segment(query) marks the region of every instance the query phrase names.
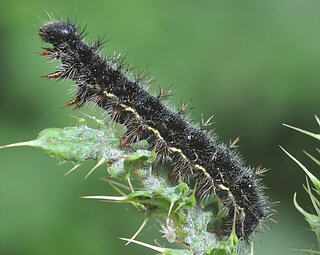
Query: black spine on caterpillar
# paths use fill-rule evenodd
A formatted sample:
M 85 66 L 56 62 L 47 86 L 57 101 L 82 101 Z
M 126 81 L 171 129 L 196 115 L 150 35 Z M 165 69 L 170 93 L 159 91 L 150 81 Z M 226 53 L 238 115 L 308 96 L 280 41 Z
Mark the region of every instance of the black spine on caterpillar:
M 84 32 L 78 32 L 75 25 L 67 21 L 51 21 L 40 27 L 39 34 L 43 41 L 52 44 L 54 48 L 46 48 L 40 54 L 61 60 L 62 66 L 55 72 L 42 77 L 49 78 L 60 78 L 74 80 L 77 86 L 77 96 L 66 105 L 76 104 L 80 107 L 87 102 L 94 102 L 106 111 L 114 121 L 124 124 L 128 130 L 123 140 L 124 145 L 144 138 L 150 143 L 150 148 L 155 150 L 160 161 L 168 156 L 172 158 L 173 174 L 176 178 L 185 178 L 190 176 L 198 181 L 197 194 L 202 198 L 213 193 L 217 195 L 228 210 L 228 216 L 224 219 L 223 232 L 227 237 L 231 232 L 235 214 L 236 235 L 241 239 L 248 240 L 250 235 L 267 215 L 271 205 L 263 195 L 256 173 L 253 169 L 246 167 L 236 154 L 228 147 L 219 143 L 202 129 L 194 126 L 187 122 L 181 115 L 167 108 L 161 101 L 161 97 L 150 95 L 143 85 L 141 81 L 130 79 L 127 71 L 119 60 L 108 60 L 101 58 L 99 53 L 100 41 L 92 45 L 88 45 L 82 41 Z

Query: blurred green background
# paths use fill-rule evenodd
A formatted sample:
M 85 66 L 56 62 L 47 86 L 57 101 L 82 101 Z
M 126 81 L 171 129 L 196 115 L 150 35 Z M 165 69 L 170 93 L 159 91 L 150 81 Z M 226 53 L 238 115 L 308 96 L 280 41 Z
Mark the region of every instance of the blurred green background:
M 43 128 L 72 125 L 75 121 L 68 115 L 76 112 L 60 107 L 72 97 L 66 94 L 73 83 L 44 80 L 38 77 L 52 71 L 58 62 L 49 63 L 43 58 L 36 54 L 44 44 L 38 38 L 37 30 L 48 17 L 46 11 L 54 13 L 57 19 L 71 18 L 81 25 L 88 25 L 87 41 L 91 42 L 100 35 L 105 35 L 108 40 L 103 52 L 107 55 L 115 51 L 127 53 L 129 62 L 141 67 L 148 65 L 149 72 L 157 77 L 152 90 L 173 84 L 174 95 L 171 104 L 176 105 L 182 100 L 192 99 L 193 117 L 195 121 L 214 113 L 214 128 L 224 142 L 240 137 L 240 150 L 247 163 L 253 166 L 261 165 L 271 169 L 264 179 L 264 183 L 270 188 L 265 192 L 274 201 L 280 200 L 275 217 L 279 224 L 267 222 L 255 239 L 255 254 L 302 254 L 291 248 L 316 248 L 316 240 L 301 216 L 294 208 L 292 202 L 293 193 L 297 191 L 300 204 L 311 211 L 311 206 L 301 185 L 305 182 L 304 174 L 277 146 L 282 145 L 311 169 L 319 177 L 319 170 L 302 152 L 303 148 L 315 155 L 315 141 L 282 126 L 283 122 L 312 131 L 320 130 L 313 117 L 320 110 L 320 2 L 311 0 L 296 0 L 188 1 L 131 1 L 52 1 L 40 0 L 22 1 L 12 0 L 1 3 L 0 18 L 0 145 L 33 139 Z M 72 164 L 60 165 L 42 152 L 32 148 L 14 148 L 0 151 L 0 254 L 10 255 L 19 254 L 155 254 L 150 250 L 132 244 L 127 247 L 117 237 L 130 237 L 143 221 L 143 215 L 137 215 L 129 205 L 110 204 L 78 199 L 82 195 L 114 194 L 110 187 L 98 179 L 106 173 L 102 166 L 87 180 L 82 180 L 92 163 L 87 164 L 69 176 L 63 176 Z M 136 239 L 151 243 L 155 238 L 164 243 L 154 229 L 154 224 L 150 223 Z

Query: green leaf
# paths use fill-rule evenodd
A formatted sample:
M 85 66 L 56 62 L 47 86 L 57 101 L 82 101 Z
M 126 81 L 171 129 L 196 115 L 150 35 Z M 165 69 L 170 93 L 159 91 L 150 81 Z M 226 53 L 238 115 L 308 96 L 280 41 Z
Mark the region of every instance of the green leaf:
M 154 162 L 156 157 L 156 153 L 153 151 L 143 150 L 139 150 L 127 156 L 124 161 L 124 168 L 127 173 L 128 173 L 141 169 L 146 166 L 149 165 Z
M 221 245 L 222 246 L 212 246 L 208 247 L 206 251 L 206 255 L 230 255 L 229 249 L 228 251 L 226 244 L 225 246 Z
M 183 230 L 187 233 L 185 236 L 185 240 L 190 246 L 192 250 L 205 252 L 206 254 L 210 254 L 211 250 L 217 248 L 221 248 L 225 247 L 220 245 L 215 234 L 207 231 L 208 222 L 214 219 L 214 213 L 212 210 L 200 211 L 203 210 L 199 204 L 188 210 L 185 214 L 186 219 L 183 225 Z

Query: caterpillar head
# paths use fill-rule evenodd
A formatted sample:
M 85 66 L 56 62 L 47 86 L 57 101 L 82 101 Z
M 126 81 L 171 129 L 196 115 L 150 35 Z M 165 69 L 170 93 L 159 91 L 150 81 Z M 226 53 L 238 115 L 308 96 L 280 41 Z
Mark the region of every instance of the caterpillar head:
M 70 23 L 66 21 L 50 21 L 42 26 L 39 31 L 39 35 L 40 35 L 43 41 L 56 45 L 69 40 L 75 38 L 76 33 L 76 29 L 75 25 Z

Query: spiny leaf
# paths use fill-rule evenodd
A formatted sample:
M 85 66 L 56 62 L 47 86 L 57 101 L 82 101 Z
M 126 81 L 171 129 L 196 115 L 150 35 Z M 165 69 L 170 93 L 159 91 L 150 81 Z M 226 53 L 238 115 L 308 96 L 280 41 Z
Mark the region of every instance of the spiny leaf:
M 119 142 L 119 136 L 114 132 L 105 132 L 101 129 L 94 129 L 84 125 L 61 128 L 49 128 L 40 132 L 36 140 L 3 146 L 1 148 L 5 148 L 21 146 L 32 146 L 43 150 L 57 159 L 64 161 L 69 161 L 77 163 L 83 162 L 89 159 L 98 160 L 102 158 L 102 157 L 108 160 L 119 157 L 121 150 L 117 149 Z
M 72 127 L 58 128 L 49 128 L 41 131 L 36 139 L 31 141 L 7 145 L 0 148 L 6 148 L 22 146 L 30 146 L 38 148 L 44 151 L 59 160 L 65 162 L 72 162 L 76 165 L 70 170 L 66 174 L 73 172 L 76 169 L 84 162 L 88 160 L 93 160 L 97 161 L 96 165 L 89 171 L 85 178 L 86 178 L 98 167 L 108 162 L 109 166 L 108 171 L 112 176 L 120 177 L 131 171 L 137 170 L 152 163 L 155 159 L 155 152 L 147 150 L 139 150 L 135 151 L 129 148 L 125 149 L 119 147 L 120 140 L 124 133 L 124 129 L 115 125 L 108 125 L 103 121 L 90 116 L 87 116 L 98 124 L 97 129 L 88 127 L 84 119 L 72 116 L 82 125 Z M 136 147 L 142 147 L 145 143 L 139 143 Z
M 317 164 L 320 166 L 320 161 L 307 152 L 305 151 L 303 152 L 309 157 Z
M 309 195 L 310 198 L 314 208 L 318 215 L 319 216 L 320 216 L 320 212 L 319 205 L 320 207 L 320 202 L 313 194 L 310 187 L 309 182 L 307 177 L 306 176 L 307 187 L 303 186 Z
M 320 218 L 316 215 L 311 214 L 307 212 L 297 203 L 296 198 L 296 194 L 295 192 L 293 201 L 296 208 L 300 213 L 304 215 L 305 218 L 308 222 L 312 230 L 313 231 L 314 231 L 317 237 L 318 241 L 319 244 L 320 242 Z
M 175 221 L 180 223 L 184 221 L 184 217 L 182 211 L 184 209 L 189 209 L 195 205 L 195 199 L 193 193 L 190 197 L 190 193 L 188 187 L 185 183 L 181 183 L 176 186 L 154 190 L 141 190 L 133 191 L 127 195 L 119 197 L 109 196 L 85 196 L 82 198 L 87 198 L 103 200 L 108 200 L 120 202 L 124 202 L 136 204 L 141 205 L 149 210 L 149 212 L 155 215 L 161 215 L 167 217 L 171 206 L 172 217 Z M 141 207 L 139 205 L 139 210 Z
M 320 182 L 312 173 L 308 171 L 306 167 L 295 158 L 283 148 L 280 146 L 281 149 L 294 161 L 299 165 L 308 176 L 317 189 L 320 190 Z
M 302 129 L 292 126 L 291 126 L 287 124 L 282 124 L 285 126 L 300 132 L 304 134 L 308 135 L 317 139 L 318 140 L 320 140 L 320 134 L 316 134 Z
M 120 239 L 128 242 L 130 241 L 133 243 L 139 244 L 140 245 L 154 250 L 161 253 L 161 254 L 168 255 L 193 255 L 192 252 L 188 251 L 189 250 L 176 249 L 164 248 L 152 245 L 135 240 L 131 240 L 126 238 L 120 238 Z
M 61 161 L 68 161 L 76 164 L 67 174 L 78 168 L 84 161 L 91 160 L 96 161 L 96 165 L 90 170 L 86 177 L 100 165 L 106 164 L 108 172 L 111 176 L 126 180 L 131 188 L 127 194 L 116 187 L 116 189 L 121 196 L 84 196 L 83 198 L 99 199 L 103 201 L 123 203 L 130 203 L 140 212 L 144 212 L 148 217 L 131 239 L 123 239 L 146 246 L 167 255 L 190 255 L 196 252 L 202 253 L 228 255 L 232 253 L 234 242 L 230 245 L 226 242 L 216 240 L 215 234 L 207 231 L 208 222 L 215 218 L 218 213 L 214 210 L 204 210 L 200 205 L 196 204 L 195 189 L 191 190 L 186 183 L 180 182 L 175 186 L 170 182 L 166 164 L 161 164 L 161 168 L 157 169 L 153 163 L 156 157 L 155 152 L 147 150 L 149 144 L 143 141 L 124 148 L 119 146 L 121 140 L 126 130 L 120 125 L 106 123 L 91 116 L 87 116 L 97 124 L 97 128 L 88 127 L 85 119 L 76 117 L 79 125 L 74 127 L 56 128 L 49 128 L 42 131 L 35 140 L 0 147 L 5 148 L 21 146 L 31 146 L 41 149 Z M 165 218 L 176 235 L 173 241 L 187 243 L 191 251 L 182 249 L 171 249 L 161 248 L 133 240 L 145 225 L 150 216 Z M 137 177 L 144 188 L 137 190 L 133 188 L 130 181 L 133 176 Z
M 307 252 L 311 254 L 311 255 L 320 254 L 320 251 L 318 251 L 310 249 L 294 249 L 292 250 L 298 251 Z

